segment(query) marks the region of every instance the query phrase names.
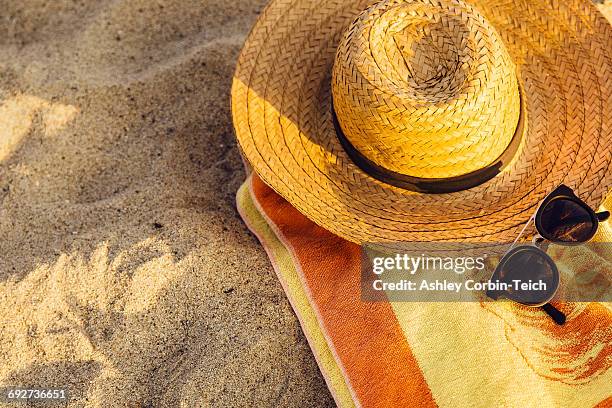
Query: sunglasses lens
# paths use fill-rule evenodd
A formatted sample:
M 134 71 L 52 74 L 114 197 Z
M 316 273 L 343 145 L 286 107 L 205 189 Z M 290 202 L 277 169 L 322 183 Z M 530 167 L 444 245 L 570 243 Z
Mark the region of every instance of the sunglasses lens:
M 563 198 L 555 199 L 548 203 L 541 213 L 540 224 L 543 231 L 552 241 L 561 242 L 586 242 L 591 238 L 594 232 L 594 221 L 589 211 L 578 203 L 568 199 Z
M 498 281 L 510 284 L 505 291 L 505 296 L 511 300 L 527 305 L 539 305 L 548 302 L 553 296 L 557 290 L 559 285 L 559 277 L 557 268 L 551 258 L 543 252 L 533 247 L 520 247 L 507 254 L 496 273 Z

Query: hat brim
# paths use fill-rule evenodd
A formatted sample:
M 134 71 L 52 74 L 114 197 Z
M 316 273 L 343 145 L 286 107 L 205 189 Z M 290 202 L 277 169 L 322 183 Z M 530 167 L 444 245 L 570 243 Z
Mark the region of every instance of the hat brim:
M 455 241 L 499 242 L 512 241 L 546 194 L 562 183 L 571 186 L 586 203 L 597 208 L 612 185 L 610 166 L 612 159 L 612 63 L 609 51 L 612 46 L 612 27 L 588 0 L 522 2 L 516 5 L 488 0 L 470 1 L 499 32 L 517 67 L 520 85 L 523 90 L 524 133 L 522 142 L 512 162 L 496 177 L 474 188 L 447 194 L 423 194 L 392 186 L 369 176 L 353 163 L 342 148 L 335 132 L 331 111 L 330 83 L 336 48 L 345 29 L 372 1 L 335 1 L 273 0 L 265 9 L 247 39 L 238 61 L 231 94 L 234 127 L 242 152 L 262 179 L 308 218 L 339 236 L 354 242 Z

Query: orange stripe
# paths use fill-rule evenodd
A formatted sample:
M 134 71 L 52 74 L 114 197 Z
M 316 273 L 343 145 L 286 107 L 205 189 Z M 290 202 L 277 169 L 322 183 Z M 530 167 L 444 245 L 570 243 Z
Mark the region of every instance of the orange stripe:
M 385 302 L 370 303 L 361 301 L 360 282 L 361 248 L 326 231 L 309 220 L 273 191 L 254 175 L 252 179 L 253 192 L 267 216 L 279 229 L 292 248 L 302 269 L 306 287 L 318 312 L 331 347 L 339 358 L 339 362 L 361 405 L 365 407 L 436 407 L 431 392 L 389 304 Z

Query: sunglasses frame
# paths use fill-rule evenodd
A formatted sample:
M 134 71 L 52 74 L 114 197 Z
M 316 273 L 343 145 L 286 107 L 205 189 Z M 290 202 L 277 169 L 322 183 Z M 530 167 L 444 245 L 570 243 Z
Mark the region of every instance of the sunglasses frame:
M 548 303 L 555 295 L 560 285 L 560 274 L 557 266 L 553 259 L 544 251 L 535 245 L 519 245 L 521 246 L 516 246 L 508 251 L 502 258 L 499 264 L 496 268 L 493 276 L 498 275 L 508 261 L 520 253 L 529 252 L 539 255 L 545 260 L 550 267 L 554 277 L 552 284 L 554 288 L 549 297 L 542 301 L 537 303 L 526 303 L 517 301 L 513 299 L 509 299 L 526 306 L 533 307 L 541 307 Z M 495 296 L 494 293 L 507 293 L 504 291 L 487 291 L 487 295 L 496 301 L 499 296 Z
M 556 287 L 552 293 L 545 301 L 532 304 L 517 301 L 503 294 L 508 294 L 503 291 L 499 292 L 487 291 L 487 296 L 495 300 L 504 297 L 510 300 L 528 307 L 541 307 L 557 324 L 562 325 L 566 322 L 566 317 L 563 313 L 549 303 L 557 292 L 560 284 L 560 274 L 555 262 L 546 252 L 549 243 L 553 243 L 565 246 L 576 246 L 581 245 L 591 240 L 596 233 L 599 227 L 599 222 L 608 219 L 611 214 L 607 211 L 597 213 L 587 204 L 578 197 L 576 195 L 571 188 L 562 184 L 546 196 L 539 205 L 535 213 L 527 222 L 510 248 L 504 255 L 495 269 L 492 275 L 491 279 L 500 275 L 501 268 L 514 256 L 518 253 L 527 250 L 539 254 L 550 266 L 555 278 L 553 283 Z M 543 212 L 547 205 L 556 200 L 562 199 L 569 200 L 575 203 L 588 212 L 591 218 L 593 227 L 589 233 L 588 238 L 582 241 L 561 241 L 546 233 L 541 222 Z M 532 244 L 521 245 L 517 246 L 517 242 L 533 219 L 537 232 L 533 239 Z

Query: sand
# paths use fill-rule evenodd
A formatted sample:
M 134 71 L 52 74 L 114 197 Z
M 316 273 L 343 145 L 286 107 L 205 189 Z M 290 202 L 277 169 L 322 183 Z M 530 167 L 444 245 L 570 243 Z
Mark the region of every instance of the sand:
M 0 1 L 0 386 L 68 387 L 71 397 L 70 407 L 189 407 L 204 406 L 321 407 L 334 405 L 289 304 L 262 248 L 242 223 L 235 208 L 234 195 L 245 176 L 231 127 L 229 92 L 234 64 L 242 42 L 266 0 L 217 1 L 205 0 L 79 2 L 68 0 Z M 608 0 L 602 10 L 612 17 L 612 2 Z
M 293 312 L 262 248 L 242 223 L 235 208 L 235 192 L 245 177 L 231 126 L 229 92 L 234 64 L 243 41 L 265 1 L 116 1 L 93 2 L 55 1 L 0 1 L 0 386 L 69 387 L 73 407 L 328 406 L 334 405 Z

